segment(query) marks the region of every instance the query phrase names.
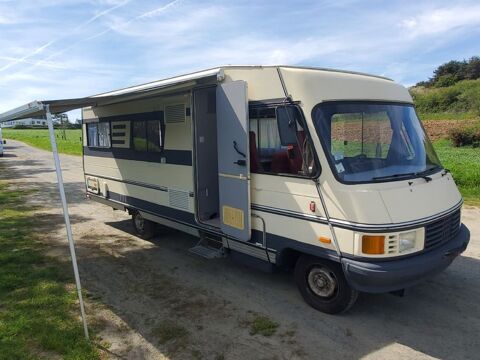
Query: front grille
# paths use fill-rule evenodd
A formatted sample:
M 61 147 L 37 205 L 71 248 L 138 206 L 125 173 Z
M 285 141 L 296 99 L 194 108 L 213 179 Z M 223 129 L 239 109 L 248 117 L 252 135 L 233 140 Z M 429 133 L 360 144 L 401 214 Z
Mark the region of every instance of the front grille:
M 461 216 L 460 208 L 458 210 L 440 219 L 426 225 L 425 230 L 425 250 L 431 249 L 445 243 L 451 239 L 456 236 L 460 228 Z

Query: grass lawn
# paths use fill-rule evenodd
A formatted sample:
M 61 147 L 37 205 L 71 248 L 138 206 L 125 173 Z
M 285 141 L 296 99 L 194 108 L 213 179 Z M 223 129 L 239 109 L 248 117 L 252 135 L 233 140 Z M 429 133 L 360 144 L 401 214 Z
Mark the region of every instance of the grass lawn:
M 480 148 L 466 147 L 453 147 L 449 140 L 439 140 L 434 143 L 435 150 L 441 161 L 443 166 L 451 171 L 458 187 L 466 203 L 472 205 L 480 206 Z
M 4 138 L 9 139 L 18 140 L 38 148 L 51 151 L 49 134 L 47 129 L 12 129 L 6 128 L 2 129 Z M 82 155 L 82 145 L 81 138 L 82 134 L 80 129 L 71 129 L 65 130 L 66 140 L 62 139 L 63 130 L 55 130 L 58 152 L 73 155 Z
M 0 359 L 38 359 L 42 358 L 83 359 L 99 359 L 99 352 L 85 340 L 81 323 L 78 315 L 79 311 L 76 301 L 76 292 L 72 284 L 71 270 L 65 268 L 54 260 L 41 255 L 42 246 L 35 238 L 37 220 L 32 208 L 25 205 L 25 197 L 29 195 L 29 191 L 16 189 L 4 182 L 0 182 L 0 350 Z

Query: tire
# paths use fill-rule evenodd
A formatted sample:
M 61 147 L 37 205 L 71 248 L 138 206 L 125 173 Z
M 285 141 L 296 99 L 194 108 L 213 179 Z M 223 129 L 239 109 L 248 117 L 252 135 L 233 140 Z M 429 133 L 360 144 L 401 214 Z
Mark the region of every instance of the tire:
M 324 313 L 333 314 L 341 313 L 347 311 L 355 302 L 358 296 L 358 292 L 349 286 L 344 275 L 343 270 L 340 264 L 327 260 L 311 256 L 303 255 L 297 261 L 294 272 L 295 280 L 301 294 L 306 302 L 314 308 Z
M 144 219 L 140 212 L 136 211 L 132 213 L 132 223 L 134 228 L 137 235 L 143 239 L 148 239 L 152 238 L 155 234 L 156 226 L 156 224 L 150 220 Z

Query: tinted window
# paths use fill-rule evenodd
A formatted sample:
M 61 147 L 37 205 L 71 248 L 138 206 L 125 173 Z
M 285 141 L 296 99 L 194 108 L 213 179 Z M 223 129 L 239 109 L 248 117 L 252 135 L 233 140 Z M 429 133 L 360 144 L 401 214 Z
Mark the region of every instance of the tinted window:
M 147 150 L 151 152 L 160 152 L 161 150 L 161 132 L 160 121 L 148 121 L 147 124 Z
M 133 146 L 134 150 L 141 151 L 147 151 L 146 127 L 146 122 L 144 121 L 133 121 L 132 124 L 132 130 Z
M 165 128 L 160 120 L 151 120 L 147 121 L 132 121 L 132 128 L 133 148 L 137 151 L 160 152 L 163 150 L 164 134 Z

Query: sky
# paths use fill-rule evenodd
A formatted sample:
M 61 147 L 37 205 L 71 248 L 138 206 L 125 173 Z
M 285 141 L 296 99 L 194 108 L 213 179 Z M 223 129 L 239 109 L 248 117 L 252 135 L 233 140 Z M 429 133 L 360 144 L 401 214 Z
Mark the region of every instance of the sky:
M 113 0 L 0 0 L 0 113 L 34 100 L 81 97 L 188 72 L 228 64 L 281 64 L 326 67 L 365 72 L 389 77 L 406 86 L 428 79 L 437 66 L 452 59 L 462 60 L 480 54 L 480 1 L 429 1 L 369 1 L 363 0 L 269 1 Z M 76 117 L 79 112 L 73 112 L 69 118 Z

